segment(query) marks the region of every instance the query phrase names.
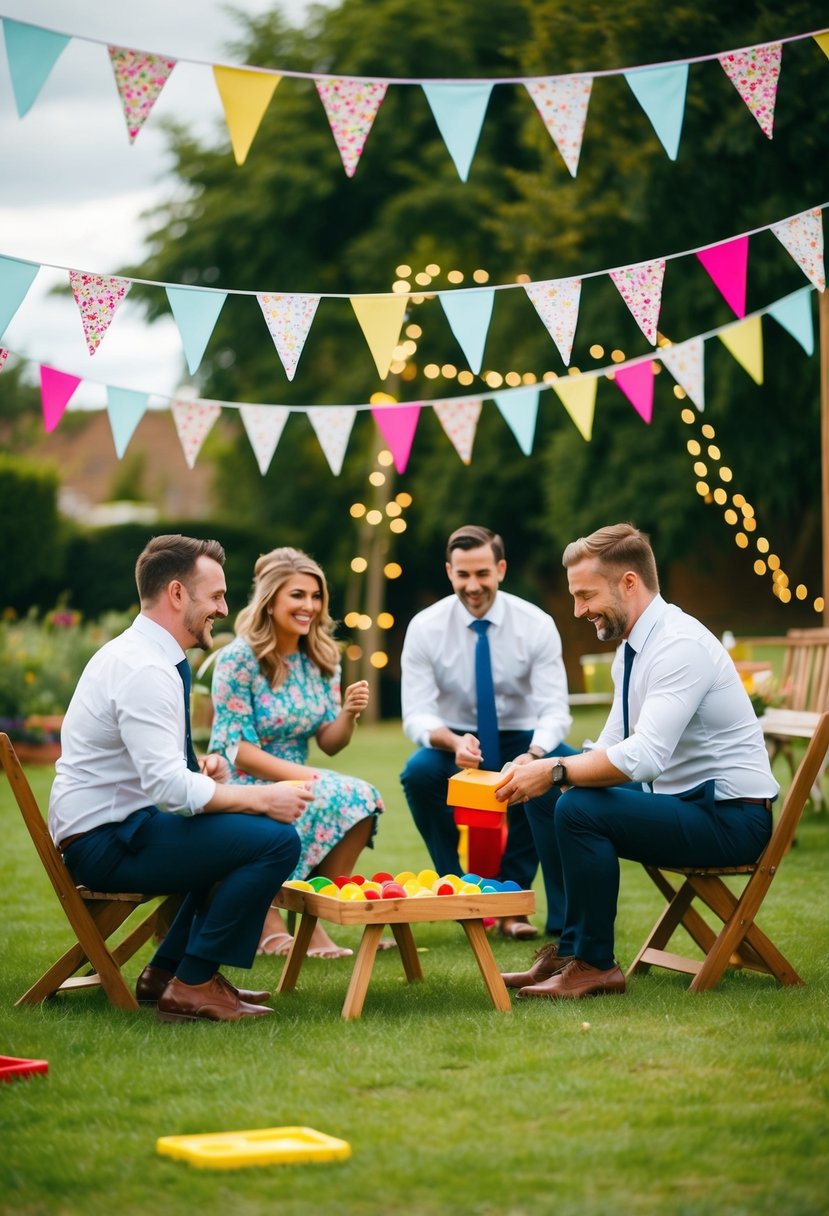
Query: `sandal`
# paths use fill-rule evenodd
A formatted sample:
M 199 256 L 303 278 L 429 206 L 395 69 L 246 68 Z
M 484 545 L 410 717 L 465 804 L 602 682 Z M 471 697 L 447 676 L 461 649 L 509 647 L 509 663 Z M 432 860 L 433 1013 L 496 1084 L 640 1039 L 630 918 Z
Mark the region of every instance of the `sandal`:
M 270 957 L 285 957 L 289 952 L 294 940 L 291 934 L 283 931 L 269 934 L 262 938 L 256 952 L 257 955 L 266 955 Z M 271 950 L 267 950 L 266 947 L 270 942 L 277 942 L 277 947 Z
M 524 918 L 514 917 L 505 917 L 498 920 L 497 931 L 500 936 L 517 940 L 529 940 L 538 937 L 538 930 Z
M 384 937 L 379 940 L 377 947 L 377 951 L 397 949 L 397 941 L 393 938 Z
M 352 956 L 354 952 L 352 949 L 338 946 L 333 943 L 328 946 L 322 946 L 308 949 L 305 954 L 309 957 L 318 958 L 326 960 L 332 960 Z

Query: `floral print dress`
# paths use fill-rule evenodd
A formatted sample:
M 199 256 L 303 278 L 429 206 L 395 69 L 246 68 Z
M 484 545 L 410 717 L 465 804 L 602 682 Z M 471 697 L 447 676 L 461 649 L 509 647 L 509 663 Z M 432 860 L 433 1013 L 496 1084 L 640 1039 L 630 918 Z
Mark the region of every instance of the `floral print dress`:
M 308 743 L 320 726 L 337 718 L 341 703 L 339 670 L 329 678 L 302 652 L 286 656 L 289 670 L 285 680 L 277 689 L 271 688 L 249 643 L 239 636 L 217 656 L 212 689 L 214 716 L 209 749 L 226 757 L 234 782 L 249 784 L 263 780 L 236 768 L 231 758 L 240 742 L 249 742 L 273 756 L 299 764 L 307 765 Z M 363 780 L 315 766 L 314 797 L 295 824 L 303 845 L 300 858 L 291 878 L 306 878 L 353 825 L 371 815 L 375 818 L 383 809 L 382 797 L 374 786 Z

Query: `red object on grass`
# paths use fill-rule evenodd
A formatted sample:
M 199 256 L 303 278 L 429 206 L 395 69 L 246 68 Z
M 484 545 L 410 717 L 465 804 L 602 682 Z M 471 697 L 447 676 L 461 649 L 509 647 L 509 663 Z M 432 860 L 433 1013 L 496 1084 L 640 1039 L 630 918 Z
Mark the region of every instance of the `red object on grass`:
M 29 1077 L 35 1074 L 44 1074 L 48 1072 L 48 1062 L 44 1060 L 33 1060 L 0 1055 L 0 1082 Z

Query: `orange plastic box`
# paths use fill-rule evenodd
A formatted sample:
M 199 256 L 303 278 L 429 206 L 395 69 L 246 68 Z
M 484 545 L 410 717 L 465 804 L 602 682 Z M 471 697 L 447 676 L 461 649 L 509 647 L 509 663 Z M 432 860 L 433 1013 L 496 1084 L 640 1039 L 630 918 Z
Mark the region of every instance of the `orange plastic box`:
M 449 806 L 492 812 L 505 813 L 507 809 L 506 803 L 496 800 L 494 792 L 504 781 L 504 773 L 481 770 L 464 770 L 449 779 L 447 797 L 447 802 Z

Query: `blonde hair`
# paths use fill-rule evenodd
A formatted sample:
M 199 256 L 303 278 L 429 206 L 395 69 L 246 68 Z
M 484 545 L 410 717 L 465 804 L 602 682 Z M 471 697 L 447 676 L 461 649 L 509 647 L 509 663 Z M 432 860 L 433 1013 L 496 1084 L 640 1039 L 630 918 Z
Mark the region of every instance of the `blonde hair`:
M 628 522 L 604 527 L 567 545 L 562 555 L 562 564 L 566 569 L 586 558 L 595 558 L 601 566 L 620 577 L 625 570 L 636 571 L 648 591 L 659 592 L 659 582 L 655 558 L 647 535 Z
M 288 665 L 278 652 L 275 626 L 270 612 L 275 598 L 287 581 L 295 575 L 307 575 L 316 579 L 322 596 L 321 611 L 314 617 L 308 636 L 300 638 L 299 647 L 326 676 L 333 675 L 340 661 L 339 649 L 333 637 L 334 623 L 328 611 L 329 595 L 324 573 L 319 565 L 308 555 L 294 548 L 281 547 L 260 556 L 255 565 L 253 590 L 247 606 L 239 613 L 235 623 L 236 634 L 245 638 L 253 650 L 262 671 L 273 688 L 277 688 L 287 676 Z

